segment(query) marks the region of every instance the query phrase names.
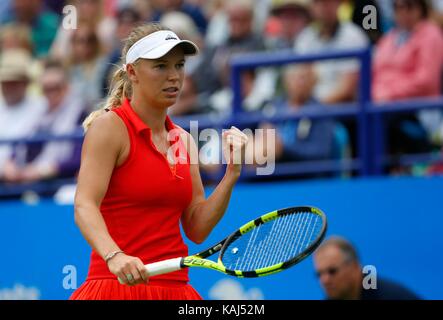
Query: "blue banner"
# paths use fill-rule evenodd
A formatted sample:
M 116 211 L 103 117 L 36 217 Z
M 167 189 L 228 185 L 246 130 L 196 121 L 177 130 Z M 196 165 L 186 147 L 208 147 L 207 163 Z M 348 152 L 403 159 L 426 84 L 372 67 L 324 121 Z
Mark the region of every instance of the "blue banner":
M 312 205 L 321 208 L 327 215 L 329 223 L 328 235 L 341 235 L 352 241 L 358 249 L 363 265 L 374 266 L 378 276 L 386 277 L 399 282 L 411 289 L 425 299 L 443 299 L 443 293 L 441 289 L 443 277 L 440 268 L 443 263 L 443 238 L 440 234 L 443 221 L 441 195 L 443 188 L 443 178 L 418 179 L 414 178 L 385 178 L 364 180 L 331 180 L 325 181 L 241 184 L 236 186 L 226 215 L 205 242 L 198 246 L 188 242 L 190 253 L 197 252 L 218 241 L 244 223 L 264 213 L 280 208 L 299 205 Z M 32 205 L 17 201 L 4 201 L 0 203 L 0 238 L 2 245 L 0 272 L 0 299 L 67 299 L 86 277 L 89 260 L 90 249 L 74 222 L 72 205 L 58 205 L 51 200 L 43 199 Z M 191 283 L 205 299 L 323 299 L 323 293 L 314 273 L 312 256 L 292 268 L 280 273 L 259 279 L 238 279 L 212 271 L 201 269 L 190 269 Z

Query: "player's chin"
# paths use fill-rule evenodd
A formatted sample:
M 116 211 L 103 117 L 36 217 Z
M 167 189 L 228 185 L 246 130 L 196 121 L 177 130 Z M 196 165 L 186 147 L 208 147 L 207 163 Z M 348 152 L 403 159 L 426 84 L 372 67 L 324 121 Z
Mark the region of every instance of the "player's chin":
M 158 101 L 158 105 L 162 105 L 160 106 L 167 108 L 171 107 L 176 103 L 178 99 L 169 98 L 165 98 Z

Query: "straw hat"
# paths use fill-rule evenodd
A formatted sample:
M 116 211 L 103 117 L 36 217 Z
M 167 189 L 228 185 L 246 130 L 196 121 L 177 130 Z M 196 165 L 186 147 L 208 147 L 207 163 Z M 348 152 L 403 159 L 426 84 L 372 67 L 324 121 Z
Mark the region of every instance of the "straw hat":
M 30 70 L 32 66 L 32 59 L 30 54 L 26 50 L 18 49 L 8 49 L 3 52 L 0 56 L 0 82 L 8 81 L 31 80 Z

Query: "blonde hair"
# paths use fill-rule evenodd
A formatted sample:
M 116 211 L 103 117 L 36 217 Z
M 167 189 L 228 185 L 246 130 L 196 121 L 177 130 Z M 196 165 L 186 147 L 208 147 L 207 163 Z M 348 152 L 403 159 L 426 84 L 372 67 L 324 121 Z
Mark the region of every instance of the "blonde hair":
M 83 122 L 83 130 L 86 132 L 96 118 L 113 108 L 120 106 L 125 98 L 130 98 L 132 94 L 132 85 L 125 70 L 120 67 L 115 72 L 111 80 L 110 92 L 102 108 L 91 113 Z M 169 30 L 158 23 L 149 23 L 136 27 L 129 35 L 122 50 L 122 60 L 124 60 L 128 51 L 137 41 L 150 34 L 158 31 Z

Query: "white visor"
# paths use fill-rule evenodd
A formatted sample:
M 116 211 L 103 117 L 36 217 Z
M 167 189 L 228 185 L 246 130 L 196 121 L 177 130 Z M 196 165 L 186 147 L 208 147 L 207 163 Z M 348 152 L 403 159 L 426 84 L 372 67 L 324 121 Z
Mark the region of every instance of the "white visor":
M 152 33 L 136 42 L 128 51 L 126 55 L 125 68 L 127 64 L 134 63 L 138 59 L 157 59 L 165 55 L 176 46 L 180 45 L 183 49 L 185 55 L 194 55 L 198 53 L 198 49 L 197 45 L 190 41 L 186 40 L 180 40 L 178 36 L 174 32 L 167 30 L 163 30 Z

